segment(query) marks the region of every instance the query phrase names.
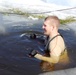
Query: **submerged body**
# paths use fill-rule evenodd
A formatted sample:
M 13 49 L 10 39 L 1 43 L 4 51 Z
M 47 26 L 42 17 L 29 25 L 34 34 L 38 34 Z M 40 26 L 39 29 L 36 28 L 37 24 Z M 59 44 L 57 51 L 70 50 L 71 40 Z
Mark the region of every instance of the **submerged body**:
M 41 69 L 44 71 L 51 71 L 64 69 L 68 68 L 68 66 L 70 62 L 67 50 L 66 48 L 65 51 L 60 55 L 59 62 L 57 63 L 50 63 L 46 61 L 44 61 L 42 60 L 40 64 Z M 47 56 L 47 55 L 46 54 L 46 56 Z

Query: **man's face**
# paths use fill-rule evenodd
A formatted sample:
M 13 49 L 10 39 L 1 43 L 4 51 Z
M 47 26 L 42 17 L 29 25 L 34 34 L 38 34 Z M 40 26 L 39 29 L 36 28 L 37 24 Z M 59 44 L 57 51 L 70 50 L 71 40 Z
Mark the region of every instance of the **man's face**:
M 51 32 L 52 27 L 50 21 L 51 20 L 47 20 L 45 21 L 44 22 L 42 27 L 44 31 L 44 34 L 48 36 L 49 36 Z

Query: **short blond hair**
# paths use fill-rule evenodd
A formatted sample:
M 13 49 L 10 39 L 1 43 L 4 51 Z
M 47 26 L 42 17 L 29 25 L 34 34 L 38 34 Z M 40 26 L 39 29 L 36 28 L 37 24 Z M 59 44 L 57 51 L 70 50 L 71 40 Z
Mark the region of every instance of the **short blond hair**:
M 48 16 L 45 18 L 45 22 L 47 20 L 53 20 L 57 27 L 59 27 L 60 23 L 60 19 L 56 16 Z

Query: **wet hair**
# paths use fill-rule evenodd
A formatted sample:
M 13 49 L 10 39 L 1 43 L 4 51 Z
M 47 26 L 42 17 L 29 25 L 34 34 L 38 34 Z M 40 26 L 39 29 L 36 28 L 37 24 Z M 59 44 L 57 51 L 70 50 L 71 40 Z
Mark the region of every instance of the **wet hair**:
M 58 28 L 60 24 L 60 21 L 58 17 L 56 16 L 47 16 L 44 21 L 49 20 L 53 20 L 53 21 L 56 25 Z

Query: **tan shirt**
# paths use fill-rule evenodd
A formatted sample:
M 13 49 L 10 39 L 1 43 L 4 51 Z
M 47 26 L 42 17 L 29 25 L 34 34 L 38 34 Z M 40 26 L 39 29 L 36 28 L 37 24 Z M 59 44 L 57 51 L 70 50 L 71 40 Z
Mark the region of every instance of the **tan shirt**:
M 40 54 L 37 54 L 35 55 L 35 58 L 39 59 L 44 61 L 46 61 L 50 63 L 57 63 L 60 62 L 61 59 L 65 61 L 64 59 L 66 59 L 68 56 L 67 52 L 64 51 L 65 48 L 65 44 L 63 38 L 61 36 L 58 36 L 51 41 L 49 45 L 49 50 L 50 50 L 50 57 L 47 57 Z M 64 59 L 62 57 L 61 55 L 62 55 L 62 53 L 63 53 Z M 64 54 L 63 52 L 65 52 Z M 66 55 L 66 56 L 65 56 Z M 67 57 L 66 56 L 67 56 Z

